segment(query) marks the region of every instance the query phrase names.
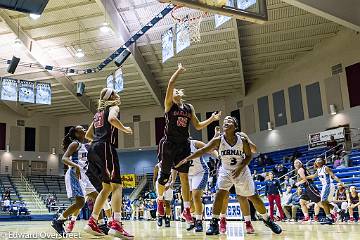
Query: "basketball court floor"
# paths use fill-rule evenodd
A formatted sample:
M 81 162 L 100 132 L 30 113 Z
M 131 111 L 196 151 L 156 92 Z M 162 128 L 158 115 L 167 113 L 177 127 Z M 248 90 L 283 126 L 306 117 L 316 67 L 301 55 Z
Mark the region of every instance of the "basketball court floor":
M 163 239 L 170 240 L 174 239 L 195 240 L 207 239 L 236 240 L 246 239 L 261 240 L 277 239 L 292 240 L 309 240 L 313 239 L 322 240 L 346 240 L 348 239 L 355 240 L 360 238 L 360 229 L 358 224 L 338 224 L 330 226 L 326 225 L 314 224 L 286 223 L 281 223 L 284 232 L 280 235 L 274 234 L 260 222 L 253 222 L 256 233 L 252 235 L 245 234 L 242 222 L 228 222 L 227 235 L 207 236 L 203 233 L 186 232 L 185 223 L 173 222 L 171 228 L 157 228 L 156 222 L 132 221 L 125 221 L 125 228 L 135 235 L 135 239 L 158 240 Z M 29 222 L 12 222 L 0 223 L 0 239 L 59 239 L 59 237 L 51 227 L 49 222 L 39 221 L 31 221 Z M 96 237 L 83 232 L 82 229 L 86 222 L 80 220 L 75 227 L 74 234 L 65 239 L 114 239 L 110 236 L 102 237 Z M 24 234 L 22 237 L 14 234 Z M 26 236 L 31 234 L 31 238 Z M 209 223 L 208 221 L 206 228 Z

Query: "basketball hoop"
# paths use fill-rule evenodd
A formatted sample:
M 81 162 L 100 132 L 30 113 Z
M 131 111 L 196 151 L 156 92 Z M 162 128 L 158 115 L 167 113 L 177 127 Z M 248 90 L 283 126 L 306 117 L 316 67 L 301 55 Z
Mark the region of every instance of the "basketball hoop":
M 208 13 L 198 10 L 192 9 L 192 11 L 184 16 L 180 16 L 180 9 L 184 9 L 183 6 L 176 6 L 173 10 L 171 14 L 172 18 L 180 25 L 184 25 L 188 20 L 189 26 L 190 41 L 193 43 L 196 43 L 201 41 L 201 37 L 200 32 L 201 28 L 201 24 L 203 17 L 205 17 L 209 15 Z

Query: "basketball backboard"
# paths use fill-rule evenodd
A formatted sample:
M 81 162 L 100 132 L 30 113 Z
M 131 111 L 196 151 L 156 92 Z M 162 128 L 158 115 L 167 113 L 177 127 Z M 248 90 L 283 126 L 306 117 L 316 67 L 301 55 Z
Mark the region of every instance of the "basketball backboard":
M 241 20 L 248 21 L 261 24 L 266 22 L 268 19 L 266 3 L 266 0 L 158 0 L 161 2 L 173 3 L 172 4 L 186 7 L 196 9 L 203 11 L 221 15 L 228 16 Z

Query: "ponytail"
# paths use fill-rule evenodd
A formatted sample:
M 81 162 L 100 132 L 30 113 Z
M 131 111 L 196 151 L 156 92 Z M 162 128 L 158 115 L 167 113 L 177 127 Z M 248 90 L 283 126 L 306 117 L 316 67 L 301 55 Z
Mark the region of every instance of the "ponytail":
M 75 127 L 71 127 L 69 131 L 65 136 L 63 140 L 63 142 L 62 147 L 63 145 L 63 150 L 66 151 L 70 144 L 75 140 L 76 140 L 76 136 L 75 135 L 76 131 Z

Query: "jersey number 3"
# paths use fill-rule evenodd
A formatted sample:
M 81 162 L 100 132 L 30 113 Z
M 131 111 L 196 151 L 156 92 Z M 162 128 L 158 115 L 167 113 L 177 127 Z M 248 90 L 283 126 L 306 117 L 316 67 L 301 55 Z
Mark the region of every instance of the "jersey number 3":
M 94 127 L 96 128 L 100 128 L 104 126 L 104 111 L 103 111 L 96 113 L 94 117 Z
M 183 117 L 178 117 L 177 124 L 178 127 L 187 127 L 187 125 L 188 119 Z
M 232 166 L 236 165 L 237 163 L 237 159 L 236 158 L 232 158 L 230 164 Z

